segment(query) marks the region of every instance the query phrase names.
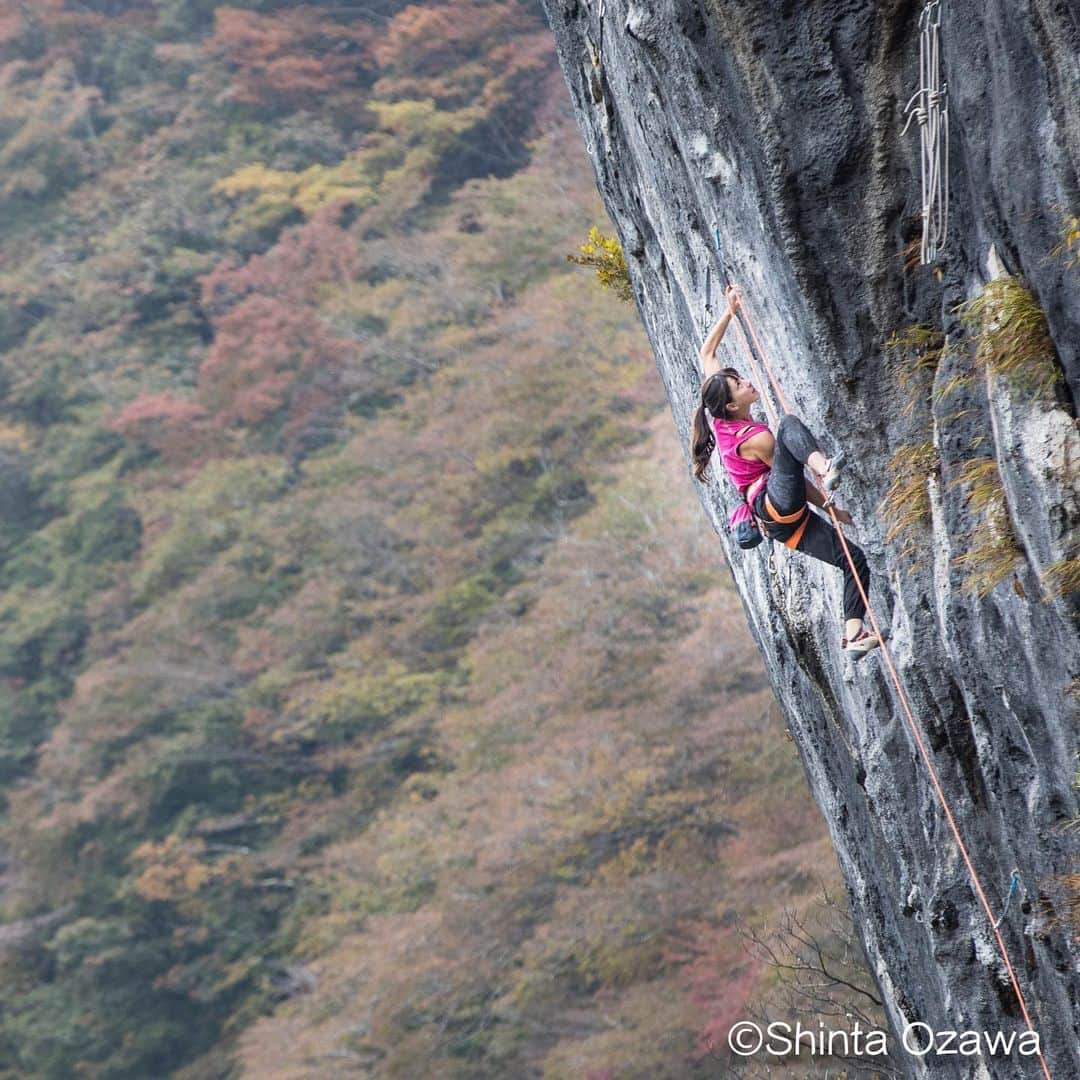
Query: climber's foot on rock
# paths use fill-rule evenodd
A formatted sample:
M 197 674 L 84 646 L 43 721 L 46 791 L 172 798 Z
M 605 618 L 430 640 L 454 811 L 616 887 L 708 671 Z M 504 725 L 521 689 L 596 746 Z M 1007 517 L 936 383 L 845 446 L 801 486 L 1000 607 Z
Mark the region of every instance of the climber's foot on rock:
M 845 460 L 845 456 L 842 451 L 833 457 L 828 461 L 826 471 L 823 477 L 823 486 L 826 492 L 834 492 L 839 486 L 844 468 Z
M 842 648 L 856 661 L 861 659 L 872 650 L 880 647 L 881 641 L 877 634 L 864 627 L 850 642 L 846 637 L 842 639 Z

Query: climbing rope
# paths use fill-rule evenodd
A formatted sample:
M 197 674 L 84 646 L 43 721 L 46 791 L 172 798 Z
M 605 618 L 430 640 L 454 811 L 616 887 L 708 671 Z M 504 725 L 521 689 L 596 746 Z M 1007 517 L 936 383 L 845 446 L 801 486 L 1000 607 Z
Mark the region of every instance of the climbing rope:
M 903 109 L 908 118 L 900 135 L 905 136 L 914 118 L 919 123 L 921 151 L 921 183 L 923 228 L 920 257 L 921 264 L 926 265 L 935 260 L 946 239 L 948 224 L 949 167 L 947 85 L 941 82 L 940 59 L 940 0 L 929 0 L 920 17 L 920 63 L 919 88 Z
M 757 357 L 747 337 L 747 331 L 743 324 L 743 309 L 740 291 L 740 303 L 733 322 L 750 362 L 755 385 L 760 391 L 765 391 L 767 381 L 757 361 Z M 714 222 L 713 231 L 722 280 L 726 287 L 729 280 L 724 268 L 719 228 Z M 778 425 L 779 417 L 775 404 L 763 393 L 762 400 L 774 428 Z
M 827 500 L 825 506 L 831 518 L 874 631 L 880 641 L 880 648 L 895 687 L 914 739 L 927 769 L 938 799 L 967 869 L 976 893 L 988 918 L 1025 1022 L 1029 1031 L 1035 1031 L 1020 985 L 999 928 L 1001 919 L 996 919 L 956 822 L 928 749 L 922 736 L 873 609 L 853 560 L 850 550 L 833 506 Z M 737 290 L 739 309 L 767 372 L 774 391 L 786 414 L 792 411 L 781 386 L 754 329 L 753 321 L 745 307 L 741 290 Z M 1046 1080 L 1052 1080 L 1040 1043 L 1038 1055 Z M 816 489 L 825 497 L 821 476 L 816 475 Z M 1010 897 L 1016 889 L 1010 885 Z
M 769 383 L 758 366 L 755 354 L 747 335 L 749 320 L 745 325 L 741 318 L 736 318 L 733 322 L 753 370 L 755 386 L 767 391 Z M 770 418 L 773 427 L 777 428 L 779 421 L 779 415 L 776 407 L 765 392 L 762 397 L 762 401 Z M 743 310 L 740 293 L 740 313 Z M 785 407 L 784 411 L 789 411 Z

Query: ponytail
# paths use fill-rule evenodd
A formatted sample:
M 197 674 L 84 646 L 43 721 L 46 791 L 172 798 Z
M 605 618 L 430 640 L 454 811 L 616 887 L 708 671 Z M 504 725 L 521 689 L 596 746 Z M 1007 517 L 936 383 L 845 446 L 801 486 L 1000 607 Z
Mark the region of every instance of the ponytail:
M 709 415 L 726 417 L 730 396 L 727 378 L 738 378 L 738 372 L 731 368 L 724 368 L 707 379 L 701 389 L 701 400 L 693 420 L 691 452 L 693 463 L 693 474 L 699 481 L 704 479 L 716 442 Z
M 704 404 L 700 404 L 694 416 L 693 423 L 691 456 L 693 460 L 693 473 L 696 479 L 700 481 L 704 480 L 715 444 L 715 438 L 709 422 Z

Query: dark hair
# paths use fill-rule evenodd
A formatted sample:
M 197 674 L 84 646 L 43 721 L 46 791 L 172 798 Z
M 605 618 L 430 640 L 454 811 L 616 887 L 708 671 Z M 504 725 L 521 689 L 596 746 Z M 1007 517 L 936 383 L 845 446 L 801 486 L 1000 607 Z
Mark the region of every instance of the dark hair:
M 725 368 L 708 378 L 701 388 L 701 401 L 693 420 L 691 455 L 693 462 L 693 473 L 696 479 L 703 480 L 715 445 L 715 437 L 706 410 L 714 417 L 727 417 L 727 405 L 732 401 L 728 378 L 739 379 L 739 374 L 735 369 Z

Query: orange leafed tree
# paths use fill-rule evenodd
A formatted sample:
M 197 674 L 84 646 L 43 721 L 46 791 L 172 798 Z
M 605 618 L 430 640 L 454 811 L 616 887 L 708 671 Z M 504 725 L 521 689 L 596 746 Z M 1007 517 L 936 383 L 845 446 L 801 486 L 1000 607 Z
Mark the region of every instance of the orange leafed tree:
M 373 48 L 380 73 L 374 92 L 390 99 L 432 97 L 444 104 L 458 104 L 479 94 L 488 106 L 500 105 L 510 87 L 518 87 L 520 77 L 528 73 L 534 76 L 551 67 L 550 43 L 537 7 L 514 0 L 454 0 L 440 5 L 411 5 L 397 14 Z

